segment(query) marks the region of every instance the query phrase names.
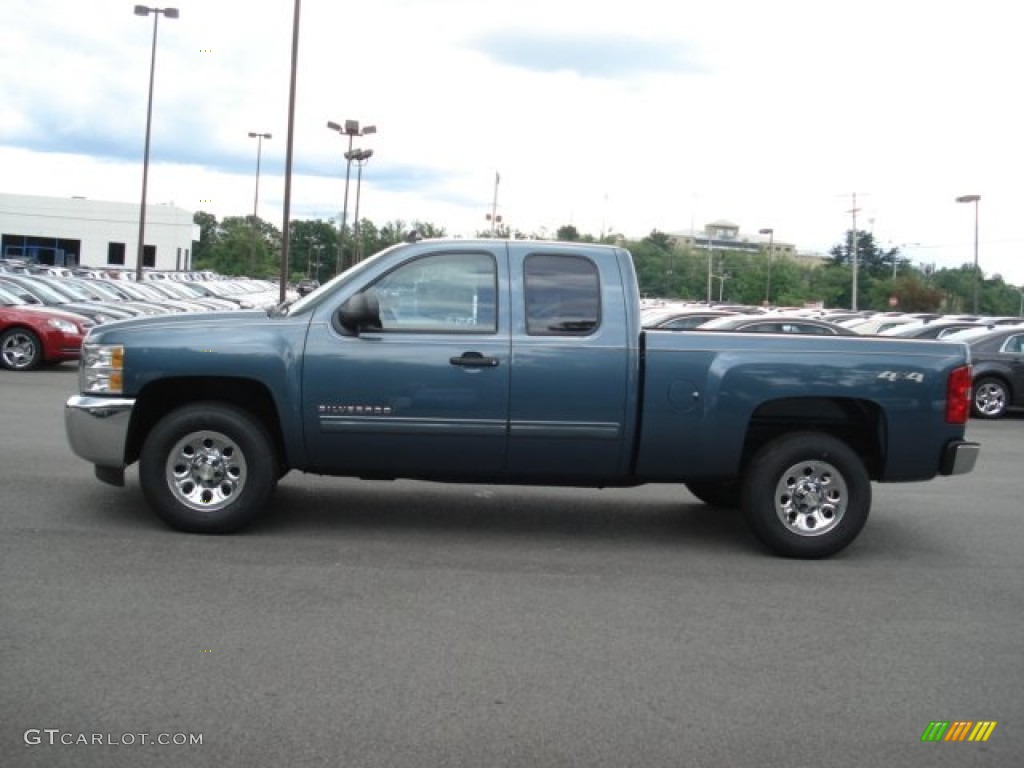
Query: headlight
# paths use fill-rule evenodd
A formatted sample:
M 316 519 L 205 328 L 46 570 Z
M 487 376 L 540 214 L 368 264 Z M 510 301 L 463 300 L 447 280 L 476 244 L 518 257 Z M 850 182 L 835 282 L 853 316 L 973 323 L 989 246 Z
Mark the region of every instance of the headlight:
M 117 318 L 101 313 L 98 313 L 94 315 L 97 324 L 101 324 L 111 322 Z
M 75 324 L 67 320 L 56 318 L 51 318 L 46 321 L 49 326 L 65 333 L 77 335 L 81 333 Z
M 120 345 L 106 345 L 85 342 L 82 347 L 79 371 L 80 391 L 88 393 L 123 394 L 124 348 Z

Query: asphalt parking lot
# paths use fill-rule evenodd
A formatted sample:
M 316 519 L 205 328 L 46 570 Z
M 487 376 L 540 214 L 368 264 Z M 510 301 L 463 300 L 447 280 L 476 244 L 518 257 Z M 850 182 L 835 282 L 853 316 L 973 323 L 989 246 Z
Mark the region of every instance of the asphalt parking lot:
M 283 480 L 268 515 L 246 533 L 229 537 L 192 536 L 169 531 L 145 507 L 134 468 L 124 490 L 102 485 L 65 445 L 61 406 L 77 385 L 73 364 L 33 374 L 0 373 L 0 446 L 0 765 L 7 766 L 693 766 L 1013 766 L 1024 750 L 1024 417 L 970 424 L 969 435 L 984 445 L 974 474 L 922 484 L 876 486 L 873 516 L 853 547 L 826 562 L 775 559 L 757 547 L 735 514 L 708 509 L 676 485 L 609 491 L 367 482 L 291 474 Z M 921 743 L 932 721 L 997 721 L 987 742 Z

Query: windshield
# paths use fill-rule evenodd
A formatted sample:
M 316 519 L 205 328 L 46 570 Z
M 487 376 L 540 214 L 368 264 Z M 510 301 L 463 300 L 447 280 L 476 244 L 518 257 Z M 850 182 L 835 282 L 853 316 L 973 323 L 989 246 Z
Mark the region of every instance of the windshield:
M 64 295 L 70 299 L 78 301 L 94 301 L 95 297 L 81 288 L 72 284 L 68 281 L 60 280 L 51 280 L 47 279 L 43 283 L 53 290 Z
M 7 290 L 2 286 L 0 286 L 0 304 L 7 306 L 23 306 L 28 304 L 25 301 L 13 293 Z
M 69 297 L 59 293 L 38 281 L 33 281 L 28 285 L 20 282 L 12 284 L 20 288 L 19 295 L 26 293 L 39 297 L 45 302 L 55 304 L 60 304 L 69 303 Z

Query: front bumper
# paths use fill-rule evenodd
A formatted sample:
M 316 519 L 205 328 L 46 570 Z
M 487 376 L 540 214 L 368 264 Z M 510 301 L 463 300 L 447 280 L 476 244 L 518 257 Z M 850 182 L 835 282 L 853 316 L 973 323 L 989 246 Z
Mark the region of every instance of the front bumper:
M 96 465 L 97 477 L 108 482 L 113 481 L 125 466 L 125 449 L 132 411 L 135 399 L 77 395 L 70 397 L 65 406 L 65 425 L 69 444 L 76 455 Z
M 961 440 L 953 440 L 944 448 L 940 470 L 940 475 L 955 475 L 969 473 L 974 469 L 980 450 L 980 444 Z

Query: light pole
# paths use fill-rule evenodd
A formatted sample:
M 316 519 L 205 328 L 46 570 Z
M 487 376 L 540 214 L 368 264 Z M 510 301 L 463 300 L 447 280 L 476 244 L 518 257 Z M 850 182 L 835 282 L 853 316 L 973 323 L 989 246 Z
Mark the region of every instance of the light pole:
M 723 300 L 724 284 L 725 280 L 729 279 L 730 275 L 724 273 L 720 275 L 713 275 L 712 278 L 719 280 L 719 297 L 718 299 L 720 305 Z
M 352 146 L 354 137 L 377 133 L 374 125 L 361 126 L 357 120 L 346 120 L 344 125 L 331 121 L 326 122 L 328 128 L 348 137 L 348 149 L 345 155 L 347 161 L 344 199 L 336 266 L 336 273 L 342 272 L 344 244 L 346 235 L 348 202 L 350 177 Z
M 500 181 L 500 174 L 496 171 L 495 175 L 494 190 L 491 213 L 488 218 L 490 222 L 490 234 L 491 238 L 494 238 L 496 225 L 500 222 L 501 218 L 497 215 L 498 193 L 498 188 Z
M 709 230 L 707 239 L 708 251 L 707 286 L 707 304 L 710 308 L 712 304 L 713 263 L 713 230 Z
M 357 166 L 357 186 L 354 219 L 353 236 L 354 244 L 353 263 L 357 263 L 360 259 L 360 252 L 361 248 L 360 237 L 360 229 L 359 212 L 362 170 L 374 153 L 372 149 L 357 149 L 344 154 L 350 166 L 353 161 Z
M 764 235 L 769 235 L 769 240 L 766 289 L 765 300 L 765 305 L 770 307 L 771 299 L 771 277 L 773 250 L 773 240 L 774 232 L 773 228 L 763 228 L 759 230 L 759 234 Z
M 177 8 L 153 8 L 143 5 L 134 5 L 134 15 L 147 16 L 152 13 L 154 17 L 149 85 L 147 109 L 141 203 L 136 272 L 136 281 L 141 283 L 144 257 L 144 250 L 146 215 L 148 172 L 149 161 L 153 94 L 155 74 L 157 31 L 159 16 L 163 15 L 171 19 L 179 18 L 179 12 Z
M 250 258 L 250 277 L 255 276 L 255 260 L 256 242 L 258 235 L 257 223 L 258 219 L 258 207 L 261 155 L 262 139 L 272 139 L 272 134 L 268 133 L 250 132 L 247 133 L 250 138 L 258 138 L 258 144 L 254 203 L 252 227 L 253 231 L 253 241 Z
M 897 276 L 897 270 L 899 262 L 899 250 L 906 247 L 917 247 L 921 246 L 921 242 L 915 242 L 913 243 L 901 243 L 894 248 L 893 259 L 893 270 L 892 279 L 895 280 Z
M 973 293 L 973 314 L 977 315 L 979 310 L 979 281 L 980 283 L 978 248 L 978 216 L 980 195 L 974 194 L 960 196 L 956 198 L 956 203 L 974 203 L 975 211 L 974 236 L 974 270 Z

